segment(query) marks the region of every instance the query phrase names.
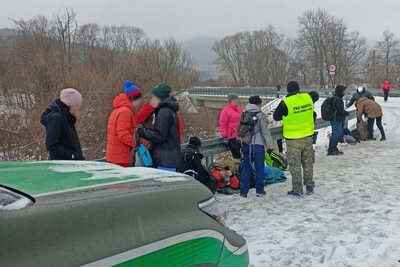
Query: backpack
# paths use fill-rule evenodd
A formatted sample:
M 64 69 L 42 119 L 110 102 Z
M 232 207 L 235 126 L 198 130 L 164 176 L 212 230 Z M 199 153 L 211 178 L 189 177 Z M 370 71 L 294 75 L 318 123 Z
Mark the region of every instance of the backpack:
M 288 164 L 286 159 L 281 156 L 273 151 L 272 153 L 266 153 L 265 158 L 266 165 L 270 167 L 274 167 L 286 172 Z
M 329 96 L 331 97 L 326 98 L 322 104 L 321 107 L 321 115 L 323 120 L 326 121 L 331 121 L 331 119 L 335 116 L 336 112 L 336 111 L 331 110 L 333 109 L 332 107 L 334 96 Z
M 246 111 L 242 113 L 240 121 L 237 132 L 237 139 L 247 144 L 250 144 L 254 135 L 254 130 L 256 123 L 257 125 L 258 119 L 257 114 L 261 112 L 252 112 Z
M 265 186 L 266 185 L 267 185 L 285 182 L 287 179 L 286 175 L 284 173 L 281 169 L 278 168 L 265 166 L 264 171 Z
M 135 148 L 135 157 L 133 166 L 136 167 L 151 167 L 153 164 L 152 158 L 149 151 L 145 145 L 143 144 L 141 144 Z
M 359 140 L 364 141 L 366 141 L 368 136 L 367 124 L 363 121 L 359 122 L 361 123 L 357 123 L 357 130 L 359 138 Z

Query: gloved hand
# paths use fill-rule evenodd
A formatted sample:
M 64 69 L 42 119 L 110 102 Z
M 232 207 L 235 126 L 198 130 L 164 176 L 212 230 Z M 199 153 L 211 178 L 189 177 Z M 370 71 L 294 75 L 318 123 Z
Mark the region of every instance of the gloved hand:
M 230 144 L 229 143 L 229 141 L 227 137 L 223 137 L 223 143 L 226 145 Z
M 137 133 L 140 138 L 144 136 L 144 128 L 138 128 L 137 131 Z
M 273 152 L 273 149 L 269 148 L 268 150 L 267 148 L 267 153 L 270 154 Z

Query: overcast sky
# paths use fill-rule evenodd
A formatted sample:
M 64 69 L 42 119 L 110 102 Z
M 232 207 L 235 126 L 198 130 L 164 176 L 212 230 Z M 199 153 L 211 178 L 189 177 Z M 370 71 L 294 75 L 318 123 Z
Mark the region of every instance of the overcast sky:
M 219 37 L 239 31 L 260 29 L 270 24 L 275 26 L 278 31 L 292 37 L 296 35 L 297 21 L 297 16 L 301 15 L 305 10 L 323 7 L 331 14 L 344 18 L 350 29 L 357 30 L 371 42 L 379 38 L 384 30 L 389 29 L 400 36 L 400 1 L 394 0 L 253 0 L 102 0 L 0 0 L 0 28 L 13 26 L 8 17 L 16 19 L 27 19 L 37 15 L 51 16 L 59 11 L 64 5 L 75 9 L 78 13 L 78 22 L 83 23 L 95 22 L 101 25 L 133 25 L 141 28 L 152 38 L 164 38 L 173 36 L 179 40 L 185 40 L 200 35 L 215 36 Z

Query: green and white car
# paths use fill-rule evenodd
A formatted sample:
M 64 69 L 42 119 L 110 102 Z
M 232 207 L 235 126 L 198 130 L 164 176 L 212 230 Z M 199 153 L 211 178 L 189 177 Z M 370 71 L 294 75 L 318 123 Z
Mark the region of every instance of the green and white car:
M 18 162 L 0 163 L 0 266 L 135 266 L 139 267 L 163 266 L 167 267 L 194 266 L 244 267 L 249 265 L 248 251 L 245 240 L 235 232 L 223 226 L 227 209 L 221 208 L 207 188 L 188 176 L 146 168 L 123 168 L 111 164 L 96 162 L 73 162 L 56 161 L 52 162 Z

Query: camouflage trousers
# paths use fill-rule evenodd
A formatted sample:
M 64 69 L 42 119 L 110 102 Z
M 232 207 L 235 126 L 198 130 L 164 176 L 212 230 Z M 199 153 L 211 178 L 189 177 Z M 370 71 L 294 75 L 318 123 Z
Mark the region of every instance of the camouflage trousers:
M 303 184 L 306 186 L 310 186 L 314 187 L 313 174 L 313 167 L 315 160 L 315 153 L 313 147 L 313 141 L 312 137 L 305 137 L 305 138 L 286 140 L 287 150 L 287 157 L 291 175 L 292 177 L 292 188 L 295 192 L 299 193 L 303 193 Z

